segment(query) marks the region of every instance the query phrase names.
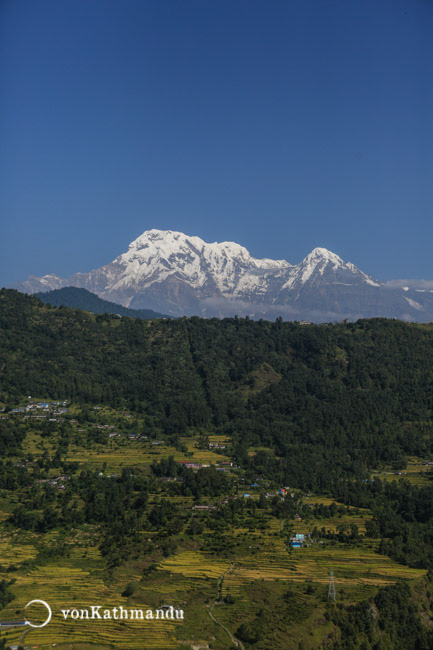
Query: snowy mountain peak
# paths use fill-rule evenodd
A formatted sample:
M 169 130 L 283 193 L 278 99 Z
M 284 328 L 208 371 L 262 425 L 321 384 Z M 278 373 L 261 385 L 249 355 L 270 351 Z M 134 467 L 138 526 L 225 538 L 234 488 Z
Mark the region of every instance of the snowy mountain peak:
M 119 271 L 115 280 L 110 285 L 110 290 L 123 292 L 132 288 L 137 292 L 155 285 L 159 285 L 165 281 L 180 282 L 195 290 L 211 295 L 216 291 L 223 296 L 236 297 L 255 290 L 259 284 L 265 292 L 268 284 L 265 276 L 279 274 L 292 266 L 284 260 L 256 259 L 252 257 L 247 249 L 234 242 L 207 243 L 199 237 L 186 235 L 177 231 L 152 229 L 143 233 L 129 245 L 127 252 L 121 255 L 112 263 Z
M 236 257 L 248 261 L 254 260 L 246 248 L 234 242 L 225 241 L 220 243 L 219 242 L 207 243 L 199 237 L 195 236 L 189 236 L 177 231 L 152 229 L 146 231 L 131 243 L 128 250 L 141 251 L 146 251 L 145 255 L 156 254 L 166 258 L 172 256 L 186 253 L 203 254 L 207 257 L 217 256 L 221 255 L 227 257 Z M 257 260 L 258 263 L 263 260 Z M 272 259 L 268 262 L 274 262 Z
M 282 289 L 296 291 L 300 291 L 307 285 L 313 285 L 317 287 L 320 285 L 344 285 L 348 286 L 352 285 L 367 284 L 371 286 L 381 286 L 370 277 L 364 273 L 351 263 L 345 263 L 341 257 L 323 247 L 316 247 L 301 261 L 299 265 L 293 267 L 292 271 Z
M 28 293 L 70 286 L 85 288 L 102 298 L 132 308 L 150 308 L 160 312 L 175 315 L 191 315 L 218 316 L 234 314 L 277 314 L 286 309 L 289 316 L 302 305 L 308 305 L 308 309 L 320 309 L 327 313 L 343 309 L 338 307 L 340 296 L 353 295 L 354 304 L 358 304 L 355 297 L 382 286 L 351 263 L 346 263 L 339 256 L 323 247 L 314 248 L 300 263 L 293 265 L 285 260 L 261 259 L 253 257 L 245 247 L 230 241 L 208 243 L 199 237 L 170 230 L 151 229 L 144 232 L 131 242 L 127 250 L 107 265 L 86 273 L 77 273 L 66 279 L 53 275 L 34 277 L 17 286 Z M 411 304 L 405 301 L 404 309 Z M 327 308 L 328 303 L 333 305 L 331 310 Z
M 189 240 L 194 240 L 198 243 L 205 244 L 199 237 L 189 237 L 183 233 L 175 231 L 168 230 L 150 229 L 152 230 L 145 231 L 137 238 L 130 243 L 129 248 L 134 248 L 139 249 L 147 246 L 151 244 L 158 246 L 171 247 L 169 246 L 177 247 L 181 244 Z
M 304 258 L 303 262 L 309 263 L 310 262 L 318 262 L 323 261 L 330 262 L 337 265 L 344 264 L 343 260 L 336 254 L 322 247 L 316 247 Z
M 168 257 L 172 254 L 184 249 L 189 243 L 201 249 L 204 243 L 199 237 L 188 237 L 182 233 L 169 230 L 165 231 L 153 229 L 143 233 L 128 246 L 128 251 L 137 252 L 141 252 L 145 255 L 157 254 L 163 257 Z

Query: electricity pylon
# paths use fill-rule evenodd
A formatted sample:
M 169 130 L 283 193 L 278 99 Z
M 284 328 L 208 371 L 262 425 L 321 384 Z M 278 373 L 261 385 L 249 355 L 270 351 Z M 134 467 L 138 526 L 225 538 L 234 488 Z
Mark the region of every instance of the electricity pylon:
M 336 602 L 336 591 L 333 572 L 333 569 L 331 569 L 330 580 L 329 582 L 328 595 L 327 599 L 329 603 L 329 601 Z

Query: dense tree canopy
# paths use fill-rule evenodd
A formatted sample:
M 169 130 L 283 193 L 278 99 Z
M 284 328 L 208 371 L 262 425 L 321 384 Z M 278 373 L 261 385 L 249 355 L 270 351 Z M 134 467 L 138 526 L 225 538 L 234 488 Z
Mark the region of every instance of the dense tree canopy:
M 149 431 L 160 432 L 174 439 L 187 431 L 224 433 L 232 435 L 235 459 L 255 473 L 273 473 L 291 484 L 320 490 L 342 476 L 363 477 L 367 469 L 387 462 L 401 463 L 405 454 L 431 454 L 431 414 L 433 406 L 433 327 L 383 319 L 361 320 L 356 323 L 328 325 L 304 325 L 233 318 L 221 320 L 192 318 L 146 321 L 93 314 L 41 304 L 37 299 L 9 290 L 0 291 L 0 388 L 6 400 L 25 394 L 123 406 L 146 415 Z M 245 451 L 251 444 L 269 447 L 274 453 L 260 452 L 251 462 Z

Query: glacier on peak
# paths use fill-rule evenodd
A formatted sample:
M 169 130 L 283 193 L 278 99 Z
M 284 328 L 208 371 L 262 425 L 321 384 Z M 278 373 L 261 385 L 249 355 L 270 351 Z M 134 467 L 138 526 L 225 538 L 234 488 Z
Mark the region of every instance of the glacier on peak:
M 316 247 L 297 264 L 293 265 L 286 260 L 261 259 L 253 257 L 246 248 L 234 242 L 226 241 L 209 243 L 198 237 L 171 230 L 150 229 L 144 232 L 131 242 L 126 250 L 108 264 L 87 273 L 77 273 L 66 279 L 53 275 L 38 277 L 32 276 L 16 287 L 28 293 L 69 286 L 85 288 L 104 299 L 132 308 L 149 308 L 162 313 L 177 315 L 194 315 L 217 316 L 255 313 L 259 317 L 275 317 L 280 310 L 292 318 L 299 314 L 303 318 L 318 310 L 333 318 L 339 313 L 346 315 L 356 310 L 357 315 L 386 313 L 381 306 L 393 299 L 389 288 L 386 295 L 381 290 L 385 286 L 325 247 Z M 409 303 L 404 300 L 406 312 Z M 366 311 L 361 310 L 365 302 Z
M 212 284 L 222 293 L 242 291 L 255 288 L 259 276 L 284 270 L 292 266 L 284 260 L 258 259 L 252 257 L 246 248 L 234 242 L 218 242 L 208 243 L 196 236 L 188 236 L 183 233 L 169 230 L 165 231 L 154 229 L 143 233 L 129 245 L 128 250 L 117 258 L 114 263 L 123 269 L 113 288 L 117 289 L 126 284 L 128 280 L 141 283 L 142 287 L 162 282 L 172 275 L 196 288 Z
M 248 262 L 253 262 L 259 266 L 266 265 L 273 267 L 276 266 L 288 267 L 292 265 L 284 260 L 260 259 L 253 258 L 246 248 L 235 242 L 228 241 L 208 243 L 197 236 L 189 236 L 181 232 L 166 230 L 151 229 L 143 233 L 129 245 L 128 250 L 132 250 L 139 251 L 149 249 L 149 251 L 155 251 L 166 256 L 182 253 L 187 250 L 191 250 L 196 254 L 202 254 L 208 258 L 220 255 L 228 257 L 235 257 L 240 258 Z
M 336 254 L 323 247 L 315 247 L 301 262 L 312 261 L 330 261 L 336 264 L 344 264 L 343 260 Z

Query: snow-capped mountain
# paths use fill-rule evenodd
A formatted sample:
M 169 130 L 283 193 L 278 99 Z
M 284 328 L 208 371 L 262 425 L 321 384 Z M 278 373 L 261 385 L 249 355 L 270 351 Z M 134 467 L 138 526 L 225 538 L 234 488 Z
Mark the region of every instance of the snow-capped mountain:
M 292 267 L 292 271 L 289 275 L 287 282 L 283 285 L 282 289 L 301 291 L 306 286 L 317 287 L 324 282 L 334 284 L 351 285 L 364 283 L 376 287 L 380 285 L 369 276 L 355 267 L 352 263 L 346 263 L 337 255 L 323 248 L 316 248 L 297 265 Z
M 105 266 L 87 273 L 77 273 L 66 279 L 53 274 L 40 277 L 31 276 L 16 288 L 31 293 L 69 286 L 82 287 L 107 300 L 135 309 L 146 308 L 174 315 L 199 315 L 203 316 L 248 315 L 252 317 L 274 318 L 280 315 L 288 319 L 306 319 L 315 321 L 376 316 L 396 317 L 417 320 L 430 320 L 433 313 L 433 293 L 411 290 L 391 289 L 378 282 L 350 263 L 346 263 L 337 255 L 323 248 L 316 248 L 298 264 L 293 265 L 285 260 L 259 259 L 252 257 L 247 249 L 234 242 L 206 243 L 201 238 L 177 232 L 152 229 L 145 232 L 130 244 L 127 251 Z

